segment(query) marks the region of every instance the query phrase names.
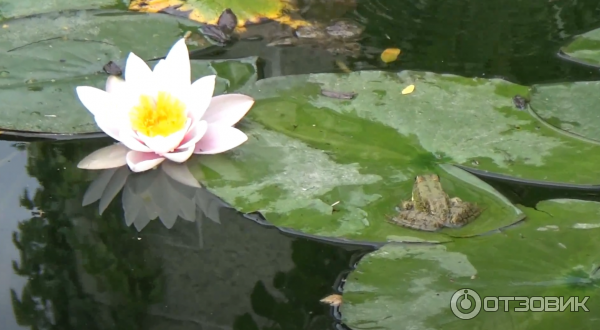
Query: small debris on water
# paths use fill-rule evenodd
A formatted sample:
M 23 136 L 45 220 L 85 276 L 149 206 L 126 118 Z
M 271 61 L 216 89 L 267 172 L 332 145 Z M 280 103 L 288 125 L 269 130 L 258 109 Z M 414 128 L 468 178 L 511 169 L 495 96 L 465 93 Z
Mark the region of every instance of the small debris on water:
M 398 48 L 386 48 L 381 54 L 381 60 L 385 63 L 389 63 L 395 61 L 398 57 L 402 51 Z
M 358 93 L 350 92 L 341 92 L 326 90 L 322 89 L 321 92 L 322 95 L 330 98 L 343 99 L 349 100 L 355 98 L 357 94 Z
M 115 63 L 113 61 L 109 61 L 108 63 L 103 66 L 103 71 L 110 75 L 121 76 L 122 74 L 122 69 Z
M 330 206 L 333 207 L 339 204 L 340 202 L 341 201 L 337 201 Z
M 343 300 L 341 295 L 337 294 L 332 294 L 320 300 L 320 302 L 328 304 L 331 306 L 338 306 L 342 304 Z
M 412 85 L 412 84 L 408 86 L 402 90 L 402 94 L 404 95 L 408 94 L 413 93 L 415 89 L 415 85 Z

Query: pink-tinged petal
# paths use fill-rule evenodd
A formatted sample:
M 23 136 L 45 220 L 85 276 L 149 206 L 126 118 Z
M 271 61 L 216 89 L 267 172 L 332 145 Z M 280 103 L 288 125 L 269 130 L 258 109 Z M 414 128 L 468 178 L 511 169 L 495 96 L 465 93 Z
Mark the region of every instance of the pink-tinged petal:
M 192 154 L 193 154 L 194 150 L 194 146 L 193 145 L 185 149 L 179 149 L 173 152 L 164 154 L 164 157 L 174 162 L 178 163 L 182 163 L 189 159 Z
M 146 171 L 153 168 L 157 166 L 166 159 L 156 154 L 151 152 L 147 153 L 134 151 L 129 151 L 126 156 L 126 160 L 128 167 L 134 172 L 141 172 Z
M 192 147 L 203 137 L 207 130 L 208 126 L 207 122 L 203 120 L 192 124 L 192 126 L 186 134 L 180 145 L 178 149 L 187 149 L 188 147 Z
M 77 167 L 83 169 L 89 169 L 93 170 L 114 168 L 126 165 L 126 156 L 129 151 L 129 149 L 122 144 L 114 144 L 97 150 L 91 153 L 78 163 Z
M 119 107 L 117 100 L 114 96 L 100 89 L 88 86 L 77 86 L 76 91 L 78 97 L 84 106 L 95 116 L 111 113 L 120 108 Z
M 159 155 L 163 155 L 167 153 L 172 152 L 179 147 L 184 137 L 188 131 L 192 121 L 188 118 L 184 127 L 180 130 L 168 136 L 164 137 L 159 135 L 152 137 L 148 137 L 138 132 L 137 136 L 148 148 Z
M 241 131 L 231 126 L 217 125 L 209 124 L 207 131 L 201 140 L 196 144 L 194 153 L 199 154 L 218 154 L 227 151 L 236 147 L 247 141 L 248 137 Z
M 195 81 L 191 86 L 188 95 L 189 96 L 181 101 L 185 101 L 189 116 L 194 122 L 201 119 L 207 110 L 211 102 L 215 87 L 216 79 L 216 75 L 212 75 L 208 76 L 205 76 Z
M 135 151 L 142 152 L 151 152 L 151 149 L 138 139 L 136 135 L 131 129 L 127 128 L 121 130 L 119 136 L 119 140 L 126 146 L 130 149 Z
M 228 126 L 232 126 L 242 119 L 254 104 L 254 99 L 249 96 L 241 94 L 223 94 L 212 98 L 210 105 L 207 110 L 202 119 L 205 120 L 210 124 L 216 124 Z

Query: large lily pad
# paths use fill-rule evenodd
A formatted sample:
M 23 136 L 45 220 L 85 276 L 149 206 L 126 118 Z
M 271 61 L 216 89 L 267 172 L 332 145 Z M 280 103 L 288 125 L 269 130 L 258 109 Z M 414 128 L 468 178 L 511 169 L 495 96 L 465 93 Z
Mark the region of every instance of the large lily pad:
M 599 183 L 600 169 L 596 164 L 600 159 L 600 146 L 565 135 L 544 126 L 535 116 L 515 108 L 511 98 L 516 94 L 526 95 L 528 88 L 498 79 L 469 78 L 452 75 L 407 71 L 396 73 L 373 71 L 365 71 L 348 74 L 315 74 L 272 78 L 260 81 L 249 92 L 259 101 L 249 116 L 271 129 L 304 141 L 315 148 L 342 155 L 361 154 L 396 167 L 420 167 L 425 162 L 450 162 L 524 179 L 577 184 Z M 325 97 L 320 94 L 320 89 L 359 93 L 353 100 L 342 100 Z M 416 90 L 411 94 L 403 95 L 399 92 L 410 84 L 416 84 Z M 587 162 L 572 162 L 586 154 Z M 340 139 L 349 145 L 340 149 Z M 402 154 L 401 159 L 393 159 L 396 154 Z
M 600 82 L 594 81 L 589 82 L 579 82 L 537 85 L 533 85 L 531 104 L 532 111 L 551 127 L 557 129 L 565 131 L 567 133 L 578 137 L 600 142 Z
M 371 242 L 404 241 L 417 242 L 421 241 L 438 242 L 450 241 L 451 236 L 470 236 L 485 233 L 511 224 L 522 219 L 523 214 L 491 187 L 472 175 L 452 166 L 443 164 L 438 166 L 414 149 L 394 150 L 392 145 L 403 139 L 390 129 L 358 118 L 346 118 L 334 112 L 308 109 L 308 112 L 298 111 L 293 115 L 311 129 L 313 122 L 319 123 L 319 129 L 329 138 L 321 141 L 325 150 L 311 146 L 311 140 L 293 138 L 284 134 L 266 129 L 258 123 L 246 123 L 239 127 L 250 135 L 250 140 L 230 153 L 197 158 L 200 164 L 189 168 L 211 191 L 242 211 L 261 211 L 270 222 L 278 226 L 295 229 L 309 234 Z M 445 229 L 439 233 L 424 232 L 400 227 L 385 221 L 387 215 L 393 215 L 401 200 L 410 199 L 414 176 L 423 173 L 437 173 L 441 176 L 443 187 L 449 194 L 479 204 L 485 212 L 472 223 L 459 229 Z M 377 140 L 347 138 L 347 132 L 361 131 L 376 134 Z M 252 110 L 254 115 L 268 108 L 275 110 L 287 108 L 271 104 Z M 283 118 L 277 110 L 269 116 Z
M 596 29 L 577 36 L 567 45 L 561 48 L 561 52 L 570 59 L 584 64 L 596 66 L 600 66 L 600 29 Z
M 102 8 L 116 5 L 118 0 L 54 0 L 50 1 L 28 0 L 0 0 L 0 19 L 34 14 L 45 13 L 63 10 Z
M 0 113 L 0 130 L 24 131 L 38 133 L 77 134 L 100 132 L 91 115 L 81 104 L 74 91 L 76 86 L 85 85 L 103 88 L 108 74 L 103 72 L 103 66 L 111 60 L 122 66 L 130 51 L 145 59 L 151 59 L 164 56 L 176 40 L 182 36 L 189 21 L 166 15 L 150 15 L 118 11 L 106 11 L 84 10 L 78 11 L 53 13 L 6 21 L 7 26 L 0 35 L 0 99 L 4 100 Z M 216 92 L 230 91 L 256 79 L 255 58 L 239 61 L 192 61 L 192 78 L 196 79 L 204 75 L 216 73 L 220 76 Z
M 597 271 L 600 261 L 595 253 L 600 247 L 598 240 L 589 240 L 592 236 L 600 234 L 600 203 L 571 200 L 553 200 L 539 203 L 536 210 L 524 207 L 527 217 L 525 225 L 506 230 L 503 235 L 489 235 L 435 246 L 387 245 L 363 258 L 354 272 L 349 275 L 344 289 L 342 311 L 343 321 L 353 329 L 464 329 L 466 323 L 452 314 L 450 307 L 451 297 L 457 290 L 467 288 L 474 290 L 481 296 L 575 296 L 580 297 L 593 296 L 585 303 L 590 312 L 600 307 L 597 293 L 600 277 Z M 580 329 L 597 328 L 599 320 L 584 312 L 544 313 L 502 312 L 503 306 L 499 312 L 481 312 L 469 322 L 469 328 L 502 329 L 538 329 L 574 327 Z

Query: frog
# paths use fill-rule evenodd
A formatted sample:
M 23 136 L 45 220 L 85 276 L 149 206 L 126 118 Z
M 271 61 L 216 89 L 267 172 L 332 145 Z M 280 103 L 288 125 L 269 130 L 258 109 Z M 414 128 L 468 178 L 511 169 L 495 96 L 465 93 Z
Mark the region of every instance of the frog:
M 462 201 L 459 197 L 450 198 L 441 185 L 440 177 L 436 174 L 424 174 L 416 177 L 413 184 L 412 195 L 412 200 L 402 202 L 402 210 L 394 217 L 388 217 L 388 222 L 408 228 L 426 231 L 437 231 L 445 227 L 450 228 L 459 228 L 473 221 L 481 214 L 482 210 L 476 204 Z

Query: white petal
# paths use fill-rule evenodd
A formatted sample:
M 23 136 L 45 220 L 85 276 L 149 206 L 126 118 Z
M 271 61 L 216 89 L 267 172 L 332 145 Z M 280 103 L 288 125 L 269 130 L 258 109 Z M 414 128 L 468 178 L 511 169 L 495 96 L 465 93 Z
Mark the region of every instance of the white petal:
M 191 124 L 191 120 L 187 119 L 185 126 L 180 130 L 166 137 L 160 136 L 148 137 L 140 133 L 137 134 L 138 138 L 151 150 L 159 155 L 163 155 L 169 152 L 173 152 L 177 148 L 179 147 Z
M 238 146 L 247 141 L 248 137 L 241 131 L 233 127 L 220 125 L 209 125 L 206 133 L 203 137 L 196 145 L 194 153 L 199 154 L 215 154 L 225 152 Z
M 174 44 L 165 58 L 165 62 L 167 62 L 169 70 L 171 70 L 170 75 L 173 82 L 179 85 L 185 86 L 189 86 L 191 81 L 191 68 L 188 49 L 184 38 L 181 38 Z
M 130 128 L 121 129 L 119 136 L 119 140 L 126 146 L 130 149 L 135 151 L 144 152 L 151 152 L 152 150 L 137 138 L 137 136 Z
M 153 96 L 156 94 L 156 90 L 155 81 L 154 82 L 152 71 L 149 67 L 143 60 L 133 53 L 130 53 L 127 59 L 125 70 L 125 79 L 127 84 L 130 89 L 135 90 L 135 94 L 145 94 Z
M 164 154 L 164 158 L 165 157 L 170 160 L 177 163 L 182 163 L 189 159 L 191 155 L 192 155 L 194 150 L 194 146 L 193 145 L 189 147 L 184 149 L 179 149 L 176 151 L 169 153 Z
M 216 124 L 228 126 L 232 126 L 244 117 L 253 105 L 255 101 L 249 96 L 241 94 L 222 94 L 212 98 L 210 105 L 207 110 L 202 119 L 207 121 L 210 124 Z
M 78 163 L 77 167 L 83 169 L 104 169 L 120 167 L 126 165 L 126 156 L 129 151 L 129 149 L 122 144 L 118 143 L 97 150 L 91 153 Z
M 96 115 L 95 119 L 97 126 L 104 132 L 109 136 L 118 141 L 120 141 L 120 131 L 121 129 L 120 122 L 116 120 L 110 120 L 105 117 L 97 116 Z
M 186 104 L 190 118 L 194 121 L 200 120 L 207 110 L 211 102 L 215 87 L 216 79 L 216 75 L 211 75 L 209 76 L 205 76 L 195 81 L 191 86 L 189 92 L 183 100 Z
M 166 159 L 153 153 L 146 153 L 134 151 L 127 152 L 126 160 L 129 167 L 133 172 L 141 172 L 146 171 L 153 168 L 163 162 Z
M 119 109 L 119 105 L 116 98 L 112 95 L 100 89 L 94 87 L 86 86 L 76 86 L 76 92 L 80 100 L 85 107 L 95 116 L 103 115 L 113 113 Z
M 206 121 L 201 120 L 201 121 L 192 124 L 192 126 L 186 134 L 183 139 L 178 149 L 185 149 L 191 146 L 193 147 L 204 135 L 206 133 L 208 125 Z
M 126 81 L 116 76 L 114 76 L 110 75 L 107 79 L 105 88 L 107 93 L 126 93 L 127 89 L 127 86 Z

